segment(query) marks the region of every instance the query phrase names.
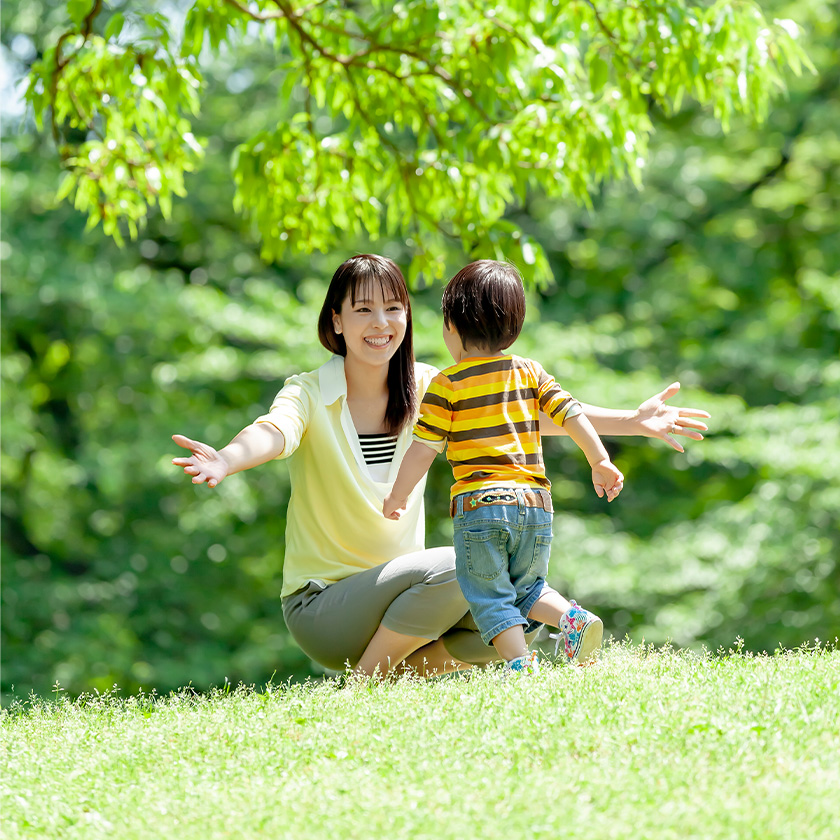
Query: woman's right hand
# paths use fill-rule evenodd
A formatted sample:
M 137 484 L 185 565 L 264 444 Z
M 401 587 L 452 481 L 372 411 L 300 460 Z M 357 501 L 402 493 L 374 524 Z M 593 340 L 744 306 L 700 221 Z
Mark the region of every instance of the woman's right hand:
M 192 484 L 206 483 L 211 488 L 216 486 L 227 477 L 230 471 L 230 466 L 217 450 L 206 444 L 177 434 L 172 436 L 173 442 L 191 451 L 191 457 L 175 457 L 172 462 L 175 466 L 181 466 L 186 474 L 192 476 Z

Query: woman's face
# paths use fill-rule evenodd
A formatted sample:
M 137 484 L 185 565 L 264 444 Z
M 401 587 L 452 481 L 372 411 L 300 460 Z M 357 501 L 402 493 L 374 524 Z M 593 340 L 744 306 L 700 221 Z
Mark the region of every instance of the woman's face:
M 349 292 L 342 303 L 340 312 L 333 314 L 333 326 L 336 332 L 343 336 L 347 350 L 347 357 L 373 365 L 388 364 L 400 346 L 406 334 L 407 316 L 405 305 L 389 293 L 383 294 L 381 283 L 375 282 L 357 289 L 355 304 Z

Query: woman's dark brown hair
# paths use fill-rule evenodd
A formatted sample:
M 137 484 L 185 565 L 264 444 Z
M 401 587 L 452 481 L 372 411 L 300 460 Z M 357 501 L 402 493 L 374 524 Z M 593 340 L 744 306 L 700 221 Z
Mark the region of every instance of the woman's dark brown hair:
M 334 332 L 333 315 L 339 313 L 345 298 L 349 295 L 353 306 L 358 298 L 364 297 L 373 283 L 379 283 L 384 300 L 395 299 L 402 303 L 406 312 L 406 332 L 401 344 L 390 361 L 387 380 L 389 394 L 384 423 L 391 434 L 397 433 L 407 424 L 413 422 L 417 406 L 417 397 L 414 370 L 413 335 L 411 309 L 406 281 L 398 266 L 390 259 L 378 255 L 364 254 L 351 257 L 339 266 L 332 278 L 318 319 L 318 335 L 323 346 L 336 355 L 347 356 L 346 344 L 343 336 Z
M 519 335 L 524 321 L 526 305 L 521 277 L 517 269 L 511 264 L 492 260 L 480 260 L 470 264 L 457 273 L 445 288 L 442 300 L 442 312 L 446 324 L 456 330 L 465 348 L 469 346 L 495 352 L 509 347 Z

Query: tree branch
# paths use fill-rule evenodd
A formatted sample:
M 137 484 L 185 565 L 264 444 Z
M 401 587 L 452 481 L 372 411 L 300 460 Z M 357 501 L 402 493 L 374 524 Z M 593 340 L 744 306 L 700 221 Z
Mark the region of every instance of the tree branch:
M 282 10 L 274 13 L 268 12 L 261 14 L 253 11 L 246 6 L 236 0 L 224 0 L 227 4 L 232 6 L 239 10 L 244 15 L 254 20 L 261 22 L 286 18 L 287 16 Z

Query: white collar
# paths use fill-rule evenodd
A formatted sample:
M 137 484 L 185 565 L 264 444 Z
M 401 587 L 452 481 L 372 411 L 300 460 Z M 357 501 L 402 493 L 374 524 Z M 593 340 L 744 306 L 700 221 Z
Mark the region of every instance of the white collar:
M 347 386 L 344 365 L 344 356 L 334 355 L 319 369 L 319 381 L 322 397 L 325 405 L 330 405 L 341 397 L 347 397 Z

